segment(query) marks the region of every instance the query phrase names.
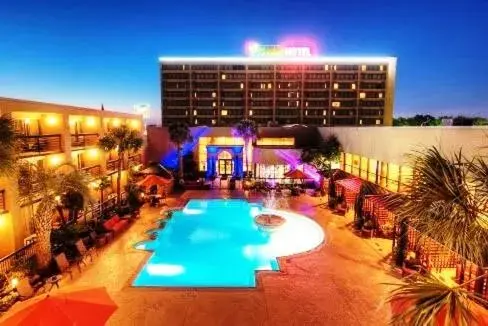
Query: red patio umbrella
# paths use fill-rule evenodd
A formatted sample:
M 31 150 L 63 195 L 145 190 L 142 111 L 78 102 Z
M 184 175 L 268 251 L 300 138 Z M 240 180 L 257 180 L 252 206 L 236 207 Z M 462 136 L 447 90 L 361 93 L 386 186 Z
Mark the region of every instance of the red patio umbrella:
M 299 179 L 303 180 L 304 179 L 310 179 L 312 178 L 300 170 L 296 169 L 295 170 L 291 170 L 283 175 L 287 178 L 294 179 Z
M 166 186 L 170 184 L 171 182 L 171 180 L 161 177 L 154 175 L 148 175 L 142 180 L 138 182 L 137 181 L 137 185 L 146 187 L 150 187 L 154 185 L 161 185 Z
M 43 326 L 47 325 L 52 326 L 83 326 L 104 325 L 109 318 L 116 310 L 117 306 L 112 300 L 103 286 L 96 288 L 89 288 L 66 291 L 58 291 L 52 294 L 43 294 L 21 303 L 13 307 L 11 311 L 0 321 L 0 326 Z

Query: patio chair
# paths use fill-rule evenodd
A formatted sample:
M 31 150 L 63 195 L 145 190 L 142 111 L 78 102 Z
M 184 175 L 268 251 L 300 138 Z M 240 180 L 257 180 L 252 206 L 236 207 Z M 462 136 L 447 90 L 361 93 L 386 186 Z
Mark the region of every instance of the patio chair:
M 80 255 L 82 260 L 83 260 L 88 257 L 89 257 L 91 262 L 93 262 L 93 254 L 95 254 L 95 247 L 91 247 L 90 249 L 87 249 L 82 240 L 80 238 L 75 244 L 77 250 Z
M 106 236 L 104 235 L 98 235 L 95 231 L 91 231 L 89 236 L 93 244 L 92 247 L 97 247 L 99 248 L 103 246 L 106 242 Z
M 73 272 L 71 268 L 71 266 L 64 252 L 54 257 L 55 259 L 56 264 L 61 274 L 68 274 L 72 280 L 73 277 Z M 81 274 L 81 269 L 78 263 L 78 268 Z

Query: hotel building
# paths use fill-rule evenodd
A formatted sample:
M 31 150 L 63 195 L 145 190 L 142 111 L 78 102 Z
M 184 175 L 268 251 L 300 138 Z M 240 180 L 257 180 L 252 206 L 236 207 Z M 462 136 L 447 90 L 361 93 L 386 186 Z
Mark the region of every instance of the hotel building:
M 311 56 L 299 57 L 263 56 L 239 57 L 178 58 L 164 57 L 160 59 L 162 124 L 164 126 L 176 121 L 185 121 L 191 126 L 231 126 L 243 119 L 252 119 L 262 126 L 276 126 L 290 124 L 304 124 L 310 126 L 392 126 L 396 70 L 396 57 L 315 57 Z
M 108 176 L 113 185 L 104 192 L 104 200 L 113 200 L 116 184 L 116 169 L 119 161 L 115 152 L 105 153 L 97 148 L 98 138 L 111 128 L 124 125 L 142 132 L 142 116 L 138 115 L 69 106 L 5 98 L 0 98 L 0 115 L 8 114 L 14 121 L 16 130 L 20 136 L 20 156 L 22 160 L 36 165 L 40 167 L 54 167 L 64 163 L 71 163 L 81 170 L 85 171 L 92 176 L 93 198 L 100 203 L 101 194 L 99 190 L 95 190 L 101 177 Z M 0 257 L 10 253 L 23 246 L 25 241 L 33 232 L 30 219 L 31 201 L 19 202 L 23 195 L 19 182 L 12 177 L 0 178 Z M 122 185 L 126 182 L 128 167 L 141 164 L 142 160 L 142 152 L 132 154 L 123 162 Z M 33 204 L 37 203 L 34 198 Z

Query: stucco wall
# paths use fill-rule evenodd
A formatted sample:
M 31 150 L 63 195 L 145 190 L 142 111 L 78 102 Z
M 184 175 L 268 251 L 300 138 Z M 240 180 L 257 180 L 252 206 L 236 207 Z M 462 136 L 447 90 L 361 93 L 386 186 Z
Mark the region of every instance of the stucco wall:
M 488 147 L 488 127 L 363 127 L 359 128 L 347 127 L 336 127 L 332 128 L 318 128 L 323 138 L 333 133 L 337 135 L 343 147 L 345 152 L 356 154 L 386 162 L 398 164 L 402 164 L 406 163 L 406 159 L 405 155 L 415 149 L 420 149 L 424 146 L 428 147 L 436 146 L 443 152 L 447 154 L 451 154 L 458 151 L 462 147 L 464 153 L 468 158 L 475 154 L 487 154 L 488 150 L 481 147 Z

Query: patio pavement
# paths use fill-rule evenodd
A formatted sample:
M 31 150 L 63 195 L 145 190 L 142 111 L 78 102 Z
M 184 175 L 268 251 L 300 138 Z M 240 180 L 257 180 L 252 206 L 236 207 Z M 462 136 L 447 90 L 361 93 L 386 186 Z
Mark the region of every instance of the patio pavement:
M 326 243 L 310 253 L 284 259 L 284 271 L 258 273 L 258 287 L 254 289 L 221 289 L 213 290 L 199 289 L 175 290 L 152 288 L 136 288 L 129 285 L 150 253 L 132 249 L 135 243 L 146 238 L 144 232 L 153 227 L 161 208 L 143 208 L 142 216 L 123 234 L 104 249 L 94 262 L 84 269 L 80 275 L 76 274 L 73 280 L 66 280 L 62 286 L 105 286 L 119 307 L 109 321 L 109 325 L 203 325 L 223 325 L 227 326 L 250 325 L 384 325 L 388 324 L 389 308 L 383 302 L 388 288 L 380 283 L 394 283 L 399 282 L 386 272 L 387 266 L 383 263 L 388 243 L 373 239 L 362 239 L 354 235 L 347 226 L 348 218 L 332 215 L 328 209 L 318 206 L 320 199 L 303 195 L 297 198 L 290 199 L 290 208 L 312 218 L 322 226 L 326 233 Z M 189 198 L 209 198 L 242 197 L 244 193 L 236 191 L 232 193 L 222 190 L 206 191 L 187 191 L 180 198 L 167 200 L 170 207 L 181 205 Z

